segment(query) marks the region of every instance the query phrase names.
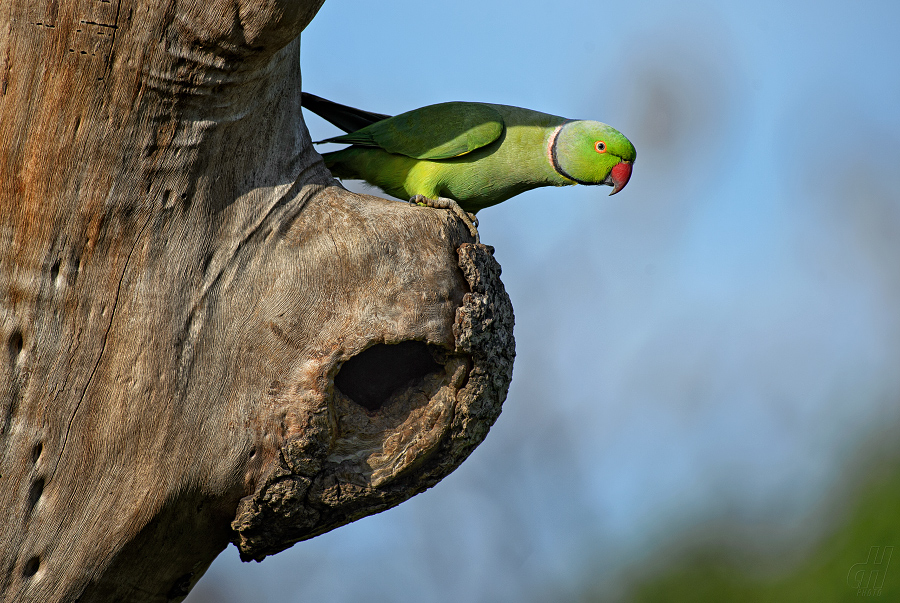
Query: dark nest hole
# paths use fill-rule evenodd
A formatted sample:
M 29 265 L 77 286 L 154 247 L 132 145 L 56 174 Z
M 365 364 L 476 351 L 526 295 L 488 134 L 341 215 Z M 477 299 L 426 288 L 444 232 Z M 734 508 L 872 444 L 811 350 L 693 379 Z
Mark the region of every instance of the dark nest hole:
M 413 381 L 421 379 L 427 375 L 443 371 L 443 366 L 434 360 L 427 344 L 419 341 L 406 341 L 396 344 L 377 344 L 344 362 L 334 380 L 334 384 L 343 394 L 370 411 L 375 411 L 382 407 L 393 394 L 409 385 Z

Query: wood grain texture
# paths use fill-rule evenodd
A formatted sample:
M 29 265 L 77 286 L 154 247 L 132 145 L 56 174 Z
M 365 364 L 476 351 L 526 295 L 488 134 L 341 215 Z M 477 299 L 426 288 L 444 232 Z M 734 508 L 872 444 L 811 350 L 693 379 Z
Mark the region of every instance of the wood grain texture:
M 314 16 L 322 0 L 0 0 L 0 510 L 0 601 L 169 601 L 182 599 L 220 551 L 233 541 L 246 559 L 256 559 L 399 502 L 431 486 L 461 463 L 497 418 L 510 381 L 514 354 L 512 309 L 488 247 L 470 244 L 469 233 L 450 213 L 350 193 L 335 183 L 313 149 L 300 113 L 299 33 Z

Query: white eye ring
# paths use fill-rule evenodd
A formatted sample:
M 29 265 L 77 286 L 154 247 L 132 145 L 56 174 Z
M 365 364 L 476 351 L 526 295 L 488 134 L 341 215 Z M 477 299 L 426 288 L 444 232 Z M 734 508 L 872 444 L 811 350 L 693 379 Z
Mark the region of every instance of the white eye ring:
M 606 144 L 603 140 L 598 140 L 597 142 L 596 140 L 594 147 L 597 153 L 605 153 L 606 151 Z

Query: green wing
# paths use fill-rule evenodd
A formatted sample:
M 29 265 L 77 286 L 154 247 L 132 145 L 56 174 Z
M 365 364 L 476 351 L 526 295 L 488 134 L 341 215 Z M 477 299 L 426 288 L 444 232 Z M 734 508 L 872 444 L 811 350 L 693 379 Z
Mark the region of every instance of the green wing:
M 372 124 L 355 132 L 321 141 L 350 144 L 367 147 L 379 147 L 391 153 L 403 155 L 417 159 L 444 159 L 462 155 L 487 145 L 499 138 L 505 128 L 501 114 L 487 104 L 463 102 L 447 102 L 417 109 Z

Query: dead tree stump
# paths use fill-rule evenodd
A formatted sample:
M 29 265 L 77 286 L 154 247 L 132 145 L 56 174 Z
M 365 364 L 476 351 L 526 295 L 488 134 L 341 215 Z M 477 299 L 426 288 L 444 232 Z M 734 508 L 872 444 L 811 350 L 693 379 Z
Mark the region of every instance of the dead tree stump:
M 489 247 L 471 244 L 468 232 L 450 213 L 352 194 L 335 183 L 312 147 L 300 110 L 299 33 L 317 12 L 322 0 L 0 0 L 0 424 L 0 601 L 179 601 L 230 541 L 245 559 L 259 559 L 363 516 L 384 510 L 429 487 L 455 468 L 487 434 L 507 393 L 514 354 L 512 310 Z

